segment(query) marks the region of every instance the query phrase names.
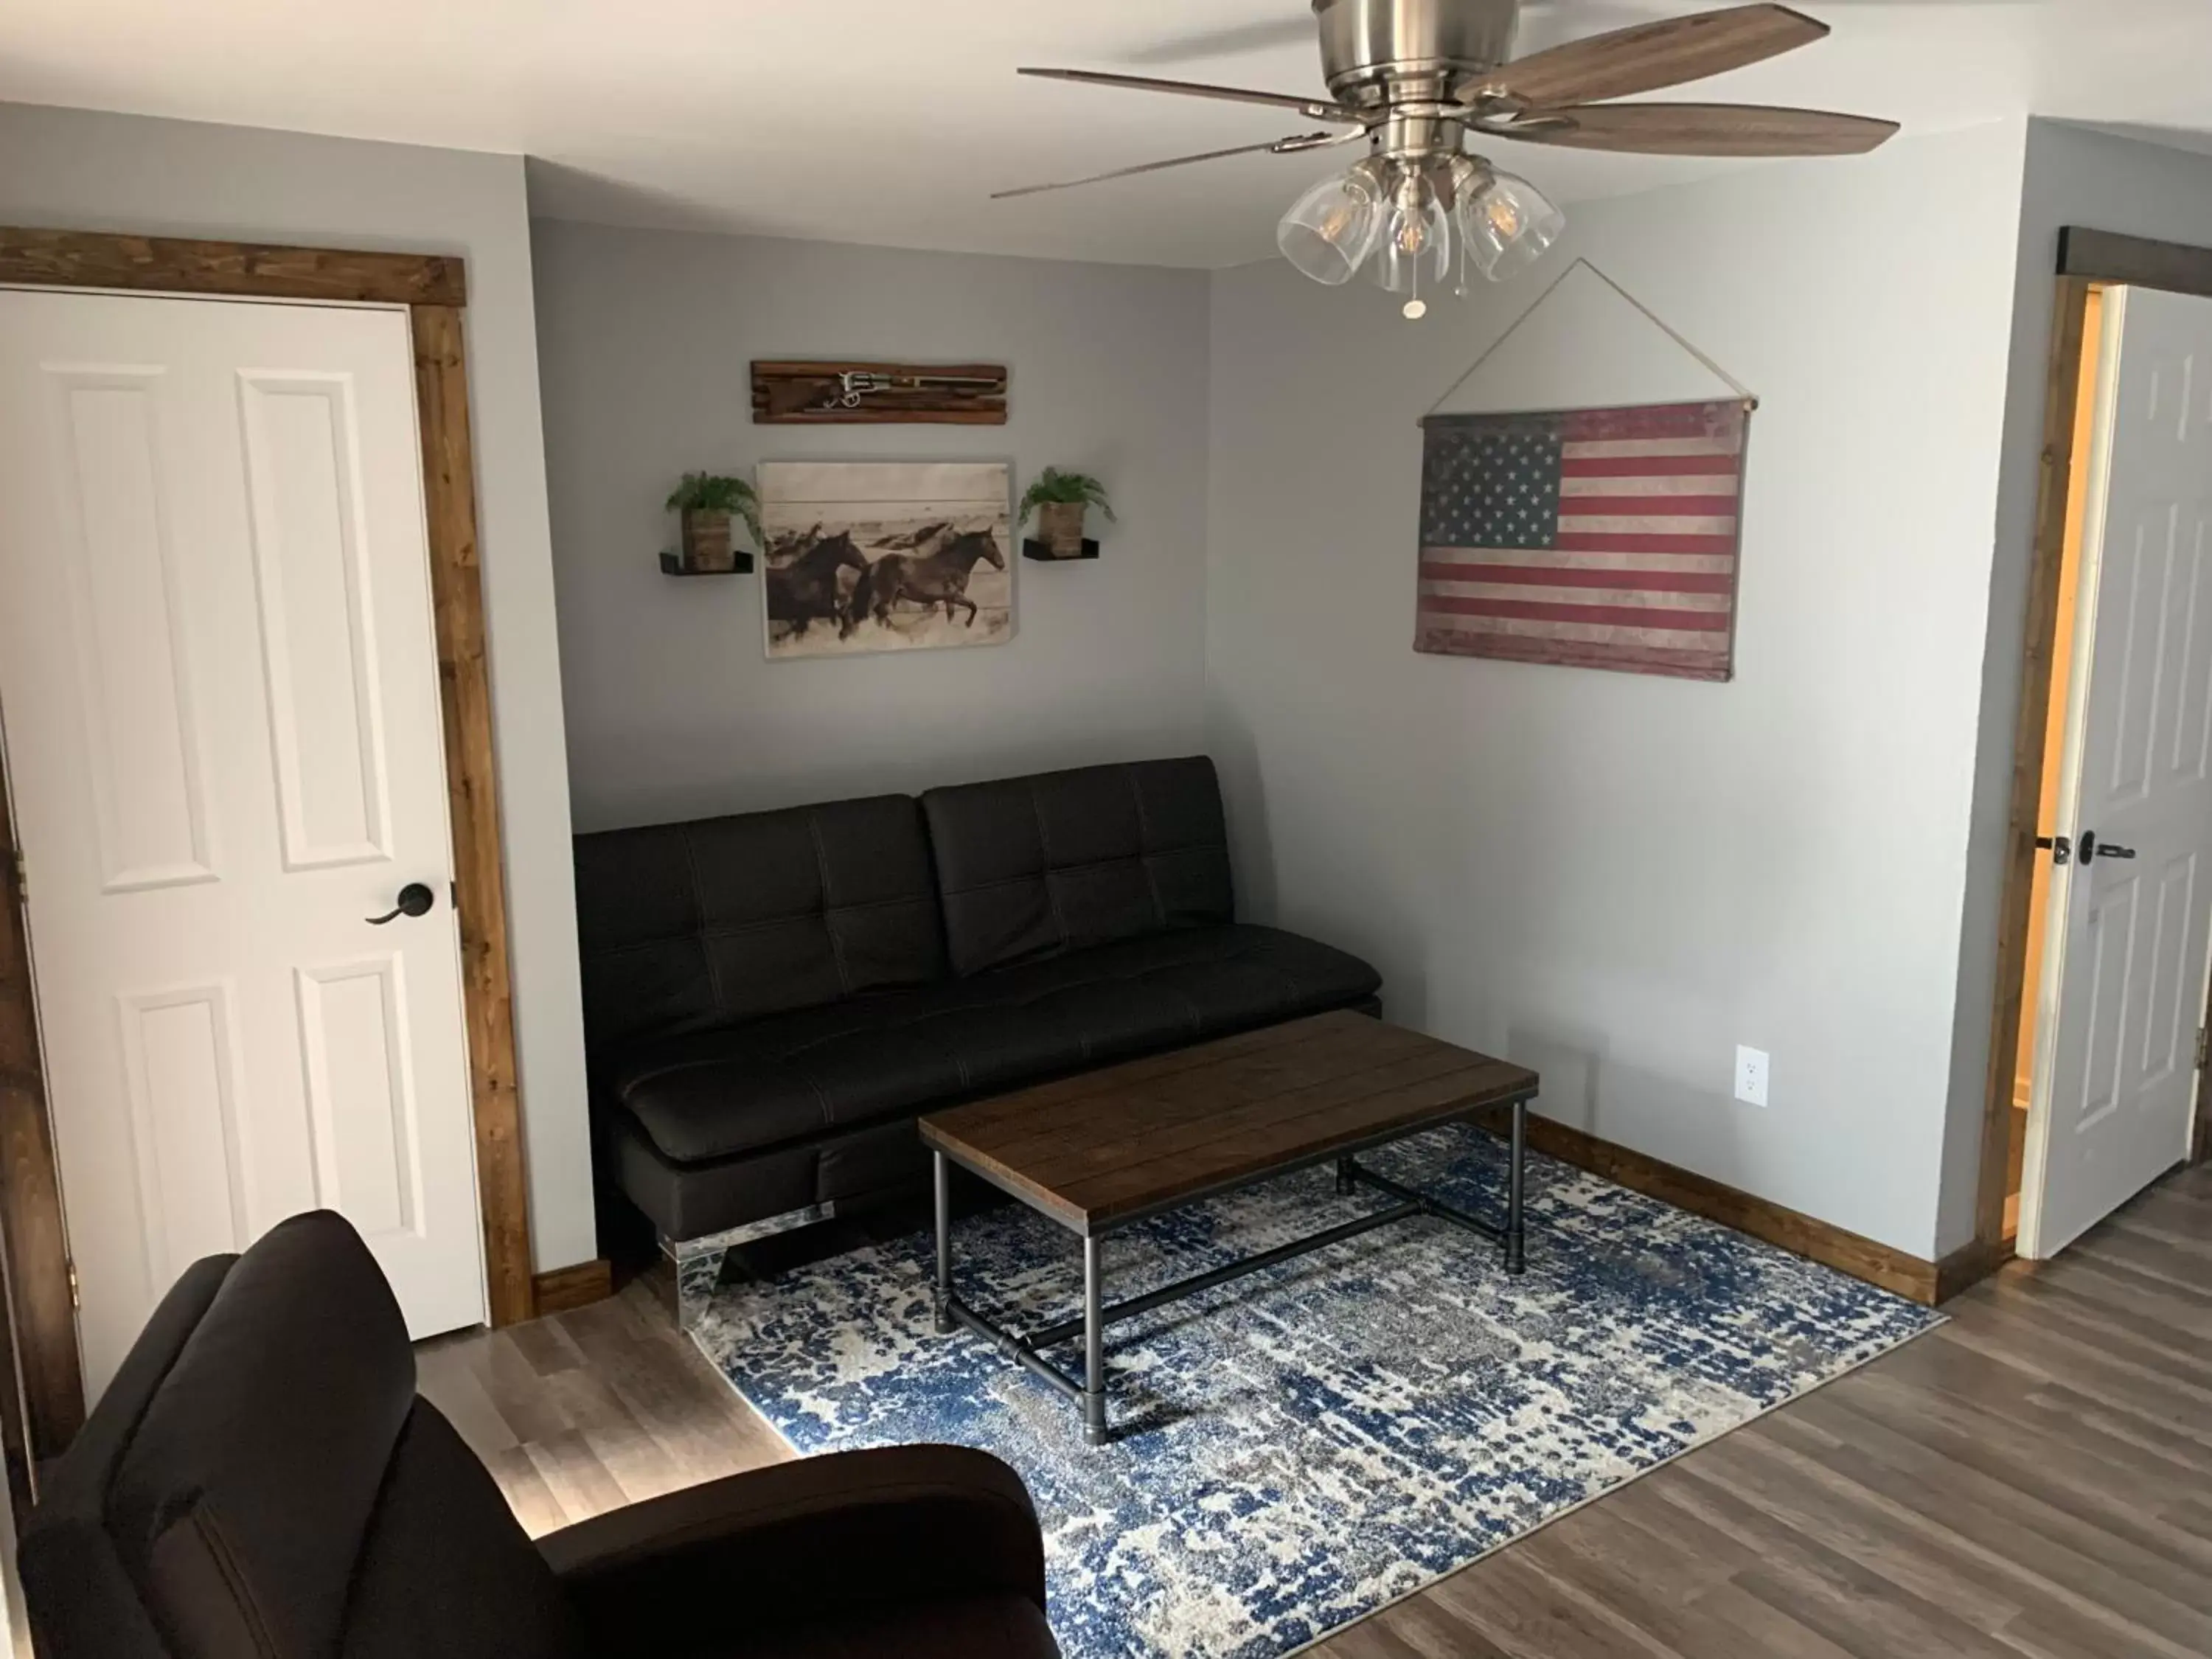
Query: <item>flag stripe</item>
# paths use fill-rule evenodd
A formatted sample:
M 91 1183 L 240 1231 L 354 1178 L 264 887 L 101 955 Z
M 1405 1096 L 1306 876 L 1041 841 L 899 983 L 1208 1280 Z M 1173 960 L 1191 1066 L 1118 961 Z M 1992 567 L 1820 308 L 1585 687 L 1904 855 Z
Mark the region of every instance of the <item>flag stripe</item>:
M 1568 413 L 1559 429 L 1570 441 L 1581 439 L 1695 438 L 1713 435 L 1739 418 L 1740 411 L 1735 406 L 1692 404 L 1615 410 L 1581 410 Z
M 1728 436 L 1701 438 L 1611 440 L 1568 442 L 1563 446 L 1563 460 L 1654 457 L 1678 455 L 1735 458 L 1741 452 L 1741 440 Z
M 1674 501 L 1704 498 L 1724 501 L 1729 505 L 1718 510 L 1733 511 L 1739 483 L 1735 477 L 1670 476 L 1626 477 L 1564 477 L 1559 487 L 1560 497 L 1578 500 L 1617 500 L 1632 498 L 1662 498 Z
M 1638 515 L 1732 520 L 1738 504 L 1733 495 L 1562 495 L 1558 509 L 1562 519 Z
M 1729 574 L 1735 563 L 1732 553 L 1650 553 L 1626 551 L 1571 551 L 1552 548 L 1519 549 L 1464 549 L 1432 546 L 1423 550 L 1423 563 L 1449 567 L 1462 562 L 1551 568 L 1561 568 L 1624 570 L 1676 570 L 1710 574 Z
M 1568 640 L 1589 647 L 1651 647 L 1711 652 L 1726 650 L 1726 635 L 1712 630 L 1688 630 L 1603 624 L 1563 623 L 1439 614 L 1421 618 L 1426 630 L 1458 637 Z
M 1727 595 L 1735 591 L 1734 574 L 1596 568 L 1443 563 L 1425 562 L 1419 567 L 1424 592 L 1431 591 L 1431 584 L 1444 584 L 1433 591 L 1447 591 L 1451 584 L 1510 584 Z
M 1554 545 L 1561 550 L 1574 552 L 1622 552 L 1735 555 L 1737 539 L 1732 531 L 1728 533 L 1692 534 L 1563 532 L 1555 538 Z
M 1588 610 L 1618 607 L 1650 611 L 1672 609 L 1725 614 L 1733 604 L 1733 594 L 1647 589 L 1475 583 L 1422 584 L 1423 607 L 1434 610 L 1448 600 L 1492 599 L 1578 607 Z
M 1610 544 L 1645 535 L 1661 535 L 1679 538 L 1709 538 L 1733 542 L 1737 524 L 1734 515 L 1709 515 L 1589 513 L 1561 518 L 1556 541 L 1564 544 L 1569 537 L 1591 536 Z
M 1616 606 L 1572 603 L 1541 603 L 1505 599 L 1447 597 L 1430 596 L 1422 608 L 1444 613 L 1510 618 L 1537 622 L 1601 623 L 1638 628 L 1658 628 L 1700 631 L 1725 631 L 1730 625 L 1727 611 L 1714 613 L 1627 605 Z
M 1578 453 L 1562 459 L 1562 475 L 1565 479 L 1696 477 L 1704 478 L 1735 478 L 1740 471 L 1739 458 L 1734 453 L 1698 454 L 1666 453 L 1631 456 L 1590 456 Z M 1577 452 L 1587 447 L 1575 446 Z

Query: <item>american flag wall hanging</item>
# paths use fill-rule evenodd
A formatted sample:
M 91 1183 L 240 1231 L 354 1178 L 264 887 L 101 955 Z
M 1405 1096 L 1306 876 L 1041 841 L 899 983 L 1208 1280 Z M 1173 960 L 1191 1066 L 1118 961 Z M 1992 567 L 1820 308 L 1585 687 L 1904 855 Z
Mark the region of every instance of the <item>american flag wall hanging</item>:
M 1674 405 L 1498 415 L 1434 415 L 1425 419 L 1420 558 L 1415 650 L 1725 682 L 1732 677 L 1743 465 L 1750 404 L 1733 400 Z

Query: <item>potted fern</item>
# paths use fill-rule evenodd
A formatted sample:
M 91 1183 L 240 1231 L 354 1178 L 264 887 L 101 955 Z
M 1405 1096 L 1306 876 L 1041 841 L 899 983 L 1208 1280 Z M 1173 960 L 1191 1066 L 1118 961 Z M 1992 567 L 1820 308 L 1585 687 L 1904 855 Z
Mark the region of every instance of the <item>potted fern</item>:
M 737 477 L 700 472 L 687 473 L 668 498 L 665 507 L 681 514 L 681 570 L 686 574 L 731 572 L 740 568 L 732 540 L 732 515 L 743 517 L 756 546 L 764 546 L 757 493 L 750 484 Z M 750 568 L 750 556 L 742 568 Z
M 1025 524 L 1034 513 L 1041 534 L 1055 558 L 1075 558 L 1083 556 L 1086 510 L 1095 506 L 1110 523 L 1116 520 L 1103 483 L 1094 477 L 1048 465 L 1030 484 L 1020 504 L 1020 520 Z

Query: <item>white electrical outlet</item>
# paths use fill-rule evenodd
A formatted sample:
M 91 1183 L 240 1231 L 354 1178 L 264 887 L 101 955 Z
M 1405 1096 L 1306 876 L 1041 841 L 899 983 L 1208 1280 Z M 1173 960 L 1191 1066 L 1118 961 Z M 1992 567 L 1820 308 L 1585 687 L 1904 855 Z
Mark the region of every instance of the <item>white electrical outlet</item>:
M 1736 1050 L 1735 1096 L 1738 1101 L 1760 1108 L 1767 1107 L 1770 1065 L 1770 1055 L 1765 1051 L 1739 1045 Z

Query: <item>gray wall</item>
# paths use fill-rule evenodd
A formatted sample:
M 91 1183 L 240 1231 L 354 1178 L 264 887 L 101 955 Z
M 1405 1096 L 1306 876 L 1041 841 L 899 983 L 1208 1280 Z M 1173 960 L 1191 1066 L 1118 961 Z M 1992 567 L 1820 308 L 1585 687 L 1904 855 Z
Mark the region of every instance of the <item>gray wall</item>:
M 1195 749 L 1202 743 L 1208 313 L 1205 274 L 615 228 L 541 220 L 535 228 L 539 331 L 574 808 L 580 830 L 651 822 Z M 1015 559 L 1017 636 L 1002 647 L 771 663 L 763 655 L 758 578 L 669 579 L 654 557 L 675 537 L 665 494 L 685 469 L 746 471 L 761 459 L 1011 459 L 1017 492 L 1046 463 L 1079 467 L 1107 481 L 1121 515 L 1097 562 L 1052 567 Z M 1004 427 L 757 427 L 750 421 L 750 362 L 806 356 L 1003 362 L 1011 367 L 1011 422 Z
M 1408 325 L 1372 289 L 1322 290 L 1273 262 L 1214 278 L 1207 651 L 1209 739 L 1230 780 L 1241 878 L 1261 912 L 1367 954 L 1383 969 L 1391 1016 L 1540 1066 L 1547 1114 L 1923 1257 L 1936 1248 L 2002 420 L 2010 357 L 2024 123 L 1902 141 L 1863 162 L 1790 164 L 1574 210 L 1570 246 L 1525 278 Z M 1585 253 L 1753 389 L 1736 679 L 1725 687 L 1413 653 L 1420 416 L 1577 252 Z M 1590 397 L 1591 318 L 1513 346 L 1511 397 L 1549 404 Z M 1644 362 L 1606 365 L 1638 397 L 1697 391 L 1660 373 L 1697 374 L 1647 331 Z M 1738 1042 L 1772 1052 L 1771 1107 L 1739 1106 L 1730 1094 Z
M 2029 573 L 2032 562 L 2059 231 L 2072 225 L 2197 246 L 2212 246 L 2212 158 L 2039 119 L 2028 123 L 2018 252 L 2018 272 L 1987 640 L 1970 872 L 1957 991 L 1959 1015 L 1954 1064 L 1952 1121 L 1946 1142 L 1939 1245 L 1949 1250 L 1972 1237 L 1990 1012 L 1995 994 L 1996 933 L 2006 867 L 2006 836 Z
M 514 969 L 514 999 L 536 1263 L 544 1271 L 595 1255 L 578 987 L 566 764 L 563 750 L 526 204 L 521 159 L 79 111 L 0 105 L 0 223 L 458 254 L 466 258 L 471 301 L 467 320 L 482 548 Z

